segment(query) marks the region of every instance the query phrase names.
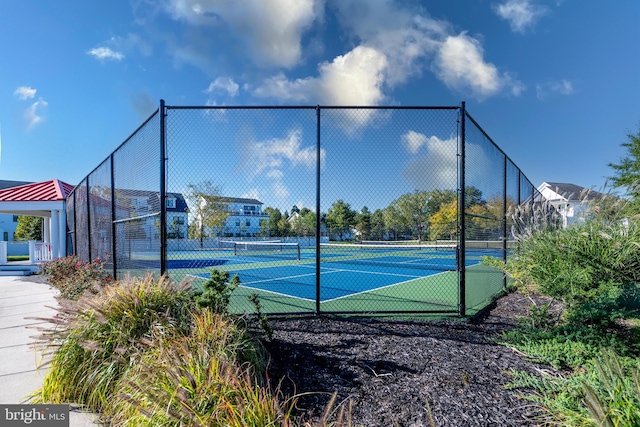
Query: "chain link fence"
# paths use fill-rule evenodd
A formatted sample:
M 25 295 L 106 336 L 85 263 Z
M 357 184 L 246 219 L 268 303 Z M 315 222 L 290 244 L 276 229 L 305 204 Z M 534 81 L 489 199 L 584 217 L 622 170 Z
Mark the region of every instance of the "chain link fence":
M 241 285 L 233 293 L 229 309 L 238 313 L 254 312 L 256 295 L 264 312 L 269 314 L 332 313 L 437 313 L 471 315 L 486 307 L 507 284 L 501 272 L 481 263 L 485 255 L 506 259 L 513 247 L 511 235 L 541 196 L 527 178 L 461 106 L 445 107 L 178 107 L 161 104 L 158 110 L 77 186 L 67 201 L 68 249 L 84 260 L 104 259 L 115 276 L 167 273 L 176 281 L 185 279 L 202 288 L 214 268 L 240 277 Z

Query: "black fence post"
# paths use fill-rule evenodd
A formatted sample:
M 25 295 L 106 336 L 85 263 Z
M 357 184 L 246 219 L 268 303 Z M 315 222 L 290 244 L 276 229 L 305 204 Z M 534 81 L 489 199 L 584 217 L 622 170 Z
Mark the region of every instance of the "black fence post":
M 320 125 L 320 106 L 316 106 L 317 133 L 316 150 L 316 222 L 315 226 L 316 230 L 316 245 L 315 249 L 316 257 L 316 307 L 315 309 L 316 315 L 320 314 L 321 283 L 320 276 L 321 259 L 320 234 L 321 229 L 320 225 L 321 221 L 321 209 L 320 205 L 321 201 L 320 194 L 320 179 L 321 157 Z
M 166 155 L 165 120 L 166 115 L 165 106 L 165 101 L 161 98 L 159 111 L 160 115 L 160 228 L 159 232 L 160 236 L 160 274 L 165 275 L 167 268 L 167 255 L 166 214 Z
M 89 175 L 86 179 L 86 200 L 87 228 L 87 241 L 88 257 L 87 262 L 92 262 L 91 243 L 91 225 L 90 204 L 91 206 L 90 196 Z
M 506 263 L 507 259 L 507 252 L 508 248 L 507 243 L 508 240 L 507 235 L 508 231 L 507 226 L 507 201 L 508 203 L 507 194 L 507 156 L 503 155 L 504 159 L 503 178 L 503 203 L 502 222 L 503 258 L 503 262 Z M 506 289 L 507 285 L 507 278 L 506 273 L 503 277 L 503 288 Z
M 461 136 L 460 141 L 459 163 L 460 171 L 460 187 L 459 191 L 460 195 L 459 204 L 459 237 L 458 254 L 459 303 L 458 312 L 460 316 L 466 316 L 466 284 L 465 277 L 466 273 L 465 262 L 465 242 L 466 238 L 465 234 L 466 226 L 465 215 L 466 201 L 465 192 L 466 194 L 465 169 L 465 157 L 466 133 L 465 125 L 466 115 L 465 102 L 461 102 L 460 115 L 461 118 L 460 131 Z
M 111 222 L 112 244 L 112 259 L 113 277 L 117 279 L 117 255 L 116 257 L 117 252 L 116 248 L 117 242 L 116 232 L 117 228 L 116 221 L 115 178 L 114 173 L 114 157 L 113 152 L 110 155 L 110 175 L 111 197 Z
M 73 232 L 73 250 L 72 254 L 76 256 L 78 255 L 77 244 L 77 203 L 76 192 L 74 189 L 73 194 L 73 204 L 74 208 L 73 209 L 74 219 Z

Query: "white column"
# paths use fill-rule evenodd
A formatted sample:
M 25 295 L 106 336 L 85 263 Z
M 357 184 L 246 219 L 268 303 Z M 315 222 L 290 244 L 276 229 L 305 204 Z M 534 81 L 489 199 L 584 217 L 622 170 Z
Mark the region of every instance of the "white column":
M 49 243 L 51 240 L 51 235 L 50 231 L 51 225 L 51 218 L 44 217 L 43 220 L 42 241 L 44 243 Z
M 6 264 L 7 262 L 7 242 L 5 241 L 0 241 L 0 265 Z
M 51 235 L 51 250 L 53 258 L 58 258 L 59 256 L 59 210 L 51 210 L 51 230 L 50 228 Z
M 66 226 L 66 209 L 64 209 L 60 211 L 59 222 L 59 226 L 60 246 L 60 250 L 59 257 L 66 257 L 66 245 L 67 241 Z

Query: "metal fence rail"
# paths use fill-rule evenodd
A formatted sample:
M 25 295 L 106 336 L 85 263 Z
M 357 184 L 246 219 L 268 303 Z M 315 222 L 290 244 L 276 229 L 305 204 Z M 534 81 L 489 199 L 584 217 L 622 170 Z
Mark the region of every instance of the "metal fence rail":
M 447 313 L 467 316 L 485 307 L 506 286 L 502 273 L 481 263 L 483 256 L 508 257 L 511 249 L 510 234 L 515 224 L 510 211 L 524 212 L 541 198 L 535 187 L 465 110 L 465 106 L 437 107 L 200 107 L 165 106 L 161 101 L 160 108 L 79 184 L 67 199 L 68 251 L 87 261 L 99 258 L 106 261 L 115 276 L 168 273 L 174 280 L 191 279 L 196 286 L 203 284 L 213 267 L 239 275 L 242 284 L 233 294 L 230 310 L 240 313 L 256 310 L 248 298 L 257 294 L 265 313 Z

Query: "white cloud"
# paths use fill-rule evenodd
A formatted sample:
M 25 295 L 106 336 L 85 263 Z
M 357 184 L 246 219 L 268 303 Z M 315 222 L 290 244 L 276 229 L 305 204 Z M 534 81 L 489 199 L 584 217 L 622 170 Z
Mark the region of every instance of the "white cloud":
M 133 33 L 129 33 L 126 37 L 116 36 L 113 37 L 106 43 L 114 48 L 111 50 L 130 52 L 138 51 L 142 56 L 151 56 L 153 52 L 153 46 L 145 40 L 140 35 Z
M 436 72 L 447 86 L 458 91 L 470 91 L 476 98 L 483 99 L 495 95 L 506 88 L 514 95 L 519 95 L 524 89 L 524 85 L 507 73 L 500 74 L 495 64 L 485 62 L 483 49 L 479 42 L 463 32 L 456 36 L 448 36 L 439 49 L 435 63 Z
M 422 152 L 424 155 L 412 157 L 405 166 L 402 173 L 403 178 L 410 182 L 414 188 L 428 190 L 441 189 L 455 189 L 457 184 L 457 138 L 453 137 L 443 140 L 435 136 L 429 136 L 413 131 L 409 131 L 400 137 L 402 145 L 410 154 L 417 155 Z
M 248 171 L 250 179 L 260 174 L 266 170 L 278 170 L 286 161 L 294 167 L 300 165 L 305 166 L 310 169 L 315 168 L 316 158 L 316 150 L 315 146 L 301 147 L 302 133 L 300 130 L 291 130 L 286 137 L 279 139 L 274 138 L 269 140 L 252 142 L 246 146 L 243 154 L 244 164 Z M 324 150 L 321 154 L 323 157 Z
M 115 60 L 120 61 L 124 59 L 124 55 L 120 52 L 114 51 L 107 47 L 98 47 L 90 50 L 86 53 L 100 60 Z
M 279 180 L 280 180 L 284 177 L 284 173 L 281 170 L 273 169 L 269 171 L 264 175 L 268 178 Z
M 570 95 L 574 93 L 574 88 L 572 82 L 564 79 L 561 80 L 548 82 L 536 85 L 536 91 L 538 99 L 543 99 L 551 95 L 555 94 L 566 95 Z
M 507 0 L 506 2 L 494 6 L 493 8 L 496 14 L 503 19 L 509 22 L 512 31 L 520 33 L 524 33 L 529 27 L 533 27 L 540 17 L 541 17 L 547 13 L 547 9 L 543 6 L 537 5 L 531 0 Z
M 29 128 L 33 128 L 44 120 L 42 114 L 42 110 L 49 104 L 41 98 L 40 98 L 35 102 L 28 108 L 24 112 L 23 116 Z
M 273 188 L 274 194 L 277 198 L 284 199 L 288 197 L 290 193 L 288 189 L 285 184 L 281 181 L 277 181 L 273 183 Z
M 14 94 L 18 99 L 23 100 L 30 99 L 34 97 L 36 93 L 37 90 L 33 88 L 26 86 L 22 86 L 17 88 L 14 92 Z
M 239 85 L 230 77 L 217 77 L 214 81 L 210 83 L 208 88 L 204 92 L 210 94 L 221 93 L 219 92 L 226 93 L 229 97 L 234 97 L 238 95 Z
M 457 157 L 458 149 L 458 141 L 456 136 L 446 139 L 442 139 L 436 136 L 429 136 L 410 130 L 401 136 L 401 144 L 407 152 L 413 155 L 406 164 L 402 172 L 403 178 L 415 188 L 428 191 L 437 189 L 442 190 L 453 190 L 457 189 L 458 169 Z M 480 145 L 467 142 L 465 150 L 467 158 L 472 160 L 473 166 L 467 172 L 467 182 L 482 182 L 482 175 L 493 168 L 491 161 Z
M 284 168 L 290 169 L 301 166 L 312 172 L 316 165 L 316 144 L 302 147 L 302 131 L 298 129 L 291 129 L 284 138 L 276 138 L 260 141 L 245 140 L 239 147 L 239 152 L 241 159 L 240 169 L 242 169 L 250 182 L 258 176 L 262 175 L 271 182 L 272 188 L 276 198 L 286 198 L 290 194 L 286 185 Z M 324 162 L 326 150 L 321 149 L 321 167 Z
M 241 195 L 242 198 L 246 198 L 259 200 L 259 193 L 258 189 L 254 189 L 251 189 L 247 192 Z
M 451 35 L 451 25 L 447 22 L 431 18 L 421 9 L 410 10 L 391 0 L 382 0 L 374 2 L 363 0 L 336 0 L 332 4 L 336 11 L 339 21 L 348 32 L 356 47 L 346 53 L 319 65 L 317 76 L 289 79 L 282 71 L 265 80 L 252 92 L 256 97 L 276 99 L 280 102 L 337 105 L 375 106 L 389 100 L 387 91 L 429 68 L 451 89 L 465 92 L 482 99 L 504 92 L 517 96 L 526 88 L 512 74 L 499 71 L 495 65 L 484 60 L 484 52 L 479 41 L 465 33 Z M 374 110 L 364 113 L 362 109 L 350 117 L 344 129 L 352 129 L 364 126 L 373 118 Z
M 280 73 L 266 80 L 253 92 L 255 96 L 274 98 L 284 102 L 295 102 L 313 104 L 348 106 L 373 106 L 378 105 L 386 99 L 383 90 L 385 74 L 388 64 L 386 56 L 376 49 L 365 46 L 359 46 L 344 55 L 336 57 L 331 63 L 325 62 L 318 66 L 319 76 L 292 80 L 287 79 L 284 74 Z M 348 123 L 343 123 L 347 128 L 354 127 L 359 127 L 367 124 L 374 114 L 375 110 L 349 110 L 345 112 Z
M 173 18 L 197 25 L 217 26 L 228 25 L 233 33 L 245 41 L 251 50 L 253 59 L 260 65 L 277 66 L 289 68 L 298 64 L 302 56 L 301 42 L 303 34 L 317 20 L 322 18 L 324 2 L 320 0 L 248 0 L 244 1 L 228 0 L 168 0 L 166 8 Z
M 412 10 L 403 8 L 397 3 L 391 0 L 382 0 L 374 2 L 366 0 L 339 0 L 331 4 L 336 8 L 340 22 L 358 41 L 361 45 L 365 45 L 375 48 L 386 57 L 388 65 L 385 84 L 392 86 L 403 82 L 412 75 L 420 74 L 426 61 L 436 50 L 441 41 L 446 34 L 449 26 L 446 22 L 433 19 L 426 15 L 423 10 Z

